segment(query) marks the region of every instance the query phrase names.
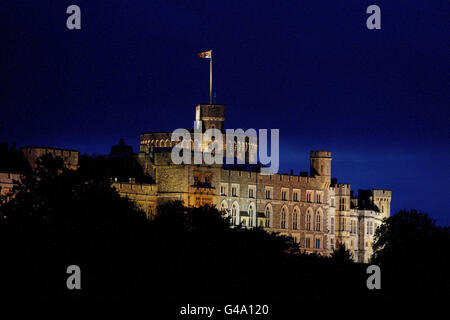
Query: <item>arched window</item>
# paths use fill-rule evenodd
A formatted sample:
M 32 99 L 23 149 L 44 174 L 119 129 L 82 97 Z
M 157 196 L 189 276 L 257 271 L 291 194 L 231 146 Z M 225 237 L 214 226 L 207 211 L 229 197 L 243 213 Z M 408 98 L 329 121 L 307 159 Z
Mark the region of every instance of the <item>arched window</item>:
M 271 227 L 272 211 L 272 207 L 269 205 L 267 205 L 265 209 L 265 213 L 266 223 L 265 227 L 267 228 Z
M 237 223 L 237 213 L 239 209 L 237 204 L 235 202 L 232 206 L 231 215 L 231 221 L 232 225 L 236 225 Z
M 315 231 L 321 231 L 321 212 L 319 211 L 316 212 L 315 227 Z
M 296 230 L 297 228 L 298 230 L 298 226 L 299 210 L 297 206 L 294 210 L 293 214 L 292 223 L 292 229 Z
M 285 207 L 283 207 L 281 212 L 281 216 L 280 227 L 283 229 L 287 228 L 286 227 L 286 223 L 287 217 L 286 219 L 287 214 L 286 210 L 287 211 Z
M 311 213 L 309 209 L 306 215 L 305 229 L 309 231 L 311 230 Z
M 223 202 L 222 200 L 221 207 L 221 211 L 226 212 L 228 208 L 228 205 L 226 200 L 224 200 Z
M 251 227 L 253 226 L 253 222 L 255 213 L 255 211 L 253 203 L 252 202 L 249 206 L 248 210 L 249 218 L 249 226 Z
M 334 218 L 331 218 L 331 223 L 330 230 L 331 234 L 334 234 L 335 230 L 335 222 Z

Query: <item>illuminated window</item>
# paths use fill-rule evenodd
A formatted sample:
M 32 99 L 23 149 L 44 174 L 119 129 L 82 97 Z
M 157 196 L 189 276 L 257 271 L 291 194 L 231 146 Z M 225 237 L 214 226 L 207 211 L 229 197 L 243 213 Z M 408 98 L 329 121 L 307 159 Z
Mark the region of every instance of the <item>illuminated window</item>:
M 346 210 L 346 203 L 345 198 L 340 198 L 339 210 L 343 211 Z
M 316 249 L 320 249 L 321 247 L 321 240 L 320 238 L 316 238 L 315 241 L 315 247 Z
M 305 238 L 305 248 L 310 248 L 311 247 L 311 243 L 309 242 L 311 242 L 310 238 Z
M 318 203 L 322 203 L 323 197 L 322 192 L 316 192 L 316 202 Z
M 233 204 L 232 207 L 232 214 L 231 219 L 232 225 L 236 225 L 237 220 L 236 222 L 238 208 L 236 204 Z
M 234 197 L 238 197 L 239 195 L 239 185 L 235 184 L 233 184 L 232 187 L 232 192 L 231 196 Z
M 253 221 L 255 212 L 253 204 L 250 204 L 249 209 L 248 207 L 249 221 L 249 226 L 252 227 L 253 225 Z
M 306 215 L 306 227 L 305 225 L 306 230 L 309 230 L 307 231 L 311 230 L 311 213 L 308 211 Z
M 287 228 L 286 227 L 286 211 L 284 207 L 282 209 L 281 216 L 281 220 L 280 227 L 283 229 Z
M 293 216 L 292 227 L 294 230 L 298 229 L 298 218 L 299 214 L 298 213 L 298 209 L 296 209 L 298 208 L 294 209 Z
M 266 187 L 265 191 L 265 195 L 266 199 L 272 199 L 273 197 L 273 191 L 272 193 L 273 189 L 270 187 Z
M 334 225 L 335 223 L 334 218 L 331 218 L 330 228 L 331 230 L 330 229 L 331 234 L 334 234 L 335 225 Z
M 316 213 L 315 230 L 317 231 L 321 231 L 321 213 L 319 212 Z
M 266 226 L 268 229 L 271 225 L 271 218 L 272 214 L 271 207 L 269 206 L 267 206 L 265 210 Z
M 300 191 L 296 190 L 294 191 L 293 192 L 293 201 L 297 202 L 300 201 L 300 197 L 299 195 Z
M 307 191 L 306 196 L 306 201 L 308 202 L 312 202 L 313 196 L 313 191 Z
M 340 218 L 340 222 L 339 229 L 341 231 L 345 231 L 345 218 Z
M 256 186 L 249 186 L 248 189 L 248 197 L 251 198 L 255 198 L 256 194 Z
M 288 199 L 288 190 L 284 189 L 282 189 L 281 194 L 282 199 L 283 201 L 287 201 Z

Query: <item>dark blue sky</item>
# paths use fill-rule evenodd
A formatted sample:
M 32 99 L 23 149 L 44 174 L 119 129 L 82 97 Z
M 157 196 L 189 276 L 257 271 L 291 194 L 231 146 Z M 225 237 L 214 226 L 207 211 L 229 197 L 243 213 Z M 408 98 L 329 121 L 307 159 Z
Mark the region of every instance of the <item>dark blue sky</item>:
M 324 149 L 333 151 L 332 174 L 341 182 L 351 183 L 354 189 L 378 187 L 393 190 L 392 210 L 415 208 L 428 212 L 441 224 L 450 224 L 448 184 L 450 180 L 449 111 L 450 1 L 442 1 L 347 1 L 181 1 L 159 0 L 133 1 L 16 1 L 2 1 L 0 12 L 0 46 L 1 95 L 0 141 L 15 142 L 19 145 L 45 145 L 75 149 L 89 153 L 105 153 L 122 137 L 137 150 L 140 132 L 192 127 L 195 104 L 208 101 L 209 79 L 208 62 L 197 59 L 197 52 L 214 49 L 214 87 L 218 103 L 227 104 L 227 128 L 279 128 L 281 137 L 281 171 L 307 171 L 309 150 Z M 66 7 L 71 4 L 80 5 L 82 13 L 82 30 L 70 32 L 66 27 Z M 381 6 L 382 30 L 370 31 L 366 28 L 366 9 L 371 3 Z

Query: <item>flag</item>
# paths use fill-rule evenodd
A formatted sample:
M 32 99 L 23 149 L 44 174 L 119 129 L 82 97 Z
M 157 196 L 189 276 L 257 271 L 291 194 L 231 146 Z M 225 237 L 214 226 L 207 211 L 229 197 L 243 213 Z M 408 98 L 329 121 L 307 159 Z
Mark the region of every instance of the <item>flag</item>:
M 212 54 L 212 50 L 208 50 L 210 51 L 203 52 L 198 54 L 198 57 L 204 59 L 211 59 Z

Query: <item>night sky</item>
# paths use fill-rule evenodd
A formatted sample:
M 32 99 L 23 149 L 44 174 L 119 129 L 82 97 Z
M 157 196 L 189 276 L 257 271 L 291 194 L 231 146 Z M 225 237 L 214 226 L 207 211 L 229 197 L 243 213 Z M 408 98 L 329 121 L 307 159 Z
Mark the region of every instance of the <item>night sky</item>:
M 333 153 L 332 176 L 356 190 L 360 188 L 384 188 L 393 190 L 392 213 L 406 207 L 426 211 L 442 225 L 450 224 L 449 204 L 450 162 L 449 60 L 450 1 L 317 0 L 305 1 L 173 1 L 167 0 L 123 1 L 25 1 L 2 1 L 0 8 L 0 91 L 0 142 L 16 142 L 18 146 L 39 145 L 76 149 L 83 153 L 104 154 L 122 137 L 137 151 L 141 132 L 193 127 L 195 105 L 209 100 L 209 62 L 197 58 L 196 53 L 213 49 L 214 67 L 214 88 L 218 103 L 227 104 L 227 128 L 280 128 L 281 172 L 309 170 L 309 150 L 329 150 Z M 80 5 L 82 18 L 80 30 L 69 31 L 66 27 L 66 8 L 71 4 Z M 366 8 L 372 4 L 380 5 L 382 30 L 366 29 Z

